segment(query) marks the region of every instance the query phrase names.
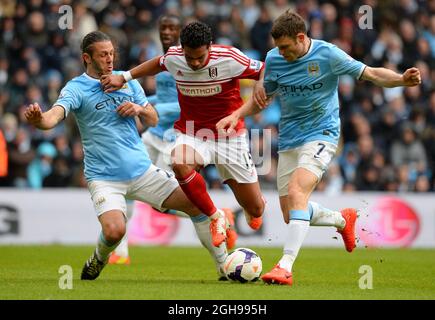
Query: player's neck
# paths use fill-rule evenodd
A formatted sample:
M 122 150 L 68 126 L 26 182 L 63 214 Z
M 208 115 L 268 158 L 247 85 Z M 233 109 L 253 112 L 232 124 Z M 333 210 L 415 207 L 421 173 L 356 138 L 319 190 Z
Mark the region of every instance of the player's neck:
M 87 68 L 86 73 L 86 74 L 92 78 L 94 78 L 98 80 L 100 79 L 101 75 L 92 68 Z
M 307 37 L 306 38 L 304 42 L 304 48 L 302 53 L 298 58 L 298 59 L 305 56 L 308 52 L 309 51 L 312 44 L 312 42 L 311 38 Z

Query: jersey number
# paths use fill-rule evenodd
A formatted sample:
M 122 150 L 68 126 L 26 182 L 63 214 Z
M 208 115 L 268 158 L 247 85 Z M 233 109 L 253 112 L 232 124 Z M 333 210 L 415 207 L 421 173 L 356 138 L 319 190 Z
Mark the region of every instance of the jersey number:
M 326 145 L 322 143 L 318 143 L 319 149 L 315 155 L 314 154 L 314 158 L 319 159 L 320 157 L 320 153 L 325 149 Z

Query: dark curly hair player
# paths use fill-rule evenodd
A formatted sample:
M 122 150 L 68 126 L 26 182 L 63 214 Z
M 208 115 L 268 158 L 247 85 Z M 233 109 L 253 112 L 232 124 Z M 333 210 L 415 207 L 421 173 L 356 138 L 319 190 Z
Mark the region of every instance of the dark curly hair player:
M 202 46 L 210 47 L 212 40 L 212 33 L 210 27 L 204 23 L 200 22 L 193 22 L 184 27 L 180 35 L 180 42 L 182 47 L 188 47 L 192 49 L 196 49 Z

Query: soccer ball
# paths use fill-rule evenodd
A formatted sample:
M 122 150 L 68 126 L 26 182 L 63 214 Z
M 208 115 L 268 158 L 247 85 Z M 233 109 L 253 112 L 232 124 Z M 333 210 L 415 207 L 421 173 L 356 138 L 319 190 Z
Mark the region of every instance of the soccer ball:
M 260 275 L 262 271 L 262 263 L 261 259 L 256 252 L 248 248 L 239 248 L 229 254 L 225 261 L 224 266 L 224 271 L 226 276 L 229 280 L 241 282 L 241 283 L 252 282 L 258 280 Z

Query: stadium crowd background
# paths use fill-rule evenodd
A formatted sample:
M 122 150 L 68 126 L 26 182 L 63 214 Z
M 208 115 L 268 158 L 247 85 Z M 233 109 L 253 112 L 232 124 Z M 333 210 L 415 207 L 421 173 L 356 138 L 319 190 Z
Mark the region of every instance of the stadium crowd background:
M 402 72 L 413 65 L 420 69 L 423 84 L 419 87 L 384 89 L 343 76 L 339 86 L 342 127 L 342 138 L 336 158 L 317 189 L 331 194 L 358 191 L 435 192 L 435 1 L 404 0 L 328 1 L 317 0 L 305 1 L 276 0 L 272 1 L 238 0 L 199 1 L 189 0 L 122 0 L 118 1 L 100 0 L 75 1 L 55 0 L 0 0 L 0 186 L 23 188 L 62 187 L 86 187 L 82 166 L 83 152 L 74 118 L 69 116 L 63 124 L 50 131 L 39 131 L 29 126 L 22 115 L 28 103 L 37 102 L 46 110 L 56 101 L 60 90 L 66 82 L 84 71 L 80 54 L 80 40 L 89 32 L 99 29 L 111 36 L 118 47 L 118 69 L 125 70 L 162 53 L 156 26 L 159 16 L 166 12 L 180 15 L 186 23 L 196 20 L 206 22 L 212 27 L 215 43 L 236 46 L 251 57 L 263 60 L 273 43 L 269 33 L 274 19 L 288 8 L 293 8 L 309 22 L 309 36 L 332 42 L 355 58 L 371 66 L 383 66 Z M 271 130 L 273 139 L 267 147 L 260 141 L 252 146 L 258 150 L 272 149 L 271 171 L 259 177 L 263 189 L 275 189 L 279 111 L 279 102 L 275 101 L 267 110 L 246 120 L 248 128 Z M 73 14 L 73 29 L 59 29 L 59 7 L 64 4 L 71 5 Z M 369 5 L 373 11 L 373 29 L 360 29 L 358 23 L 362 17 L 357 10 L 363 5 Z M 213 166 L 203 170 L 210 188 L 223 188 Z M 154 93 L 154 79 L 150 77 L 140 80 L 148 96 Z M 241 81 L 243 95 L 248 96 L 252 82 Z

